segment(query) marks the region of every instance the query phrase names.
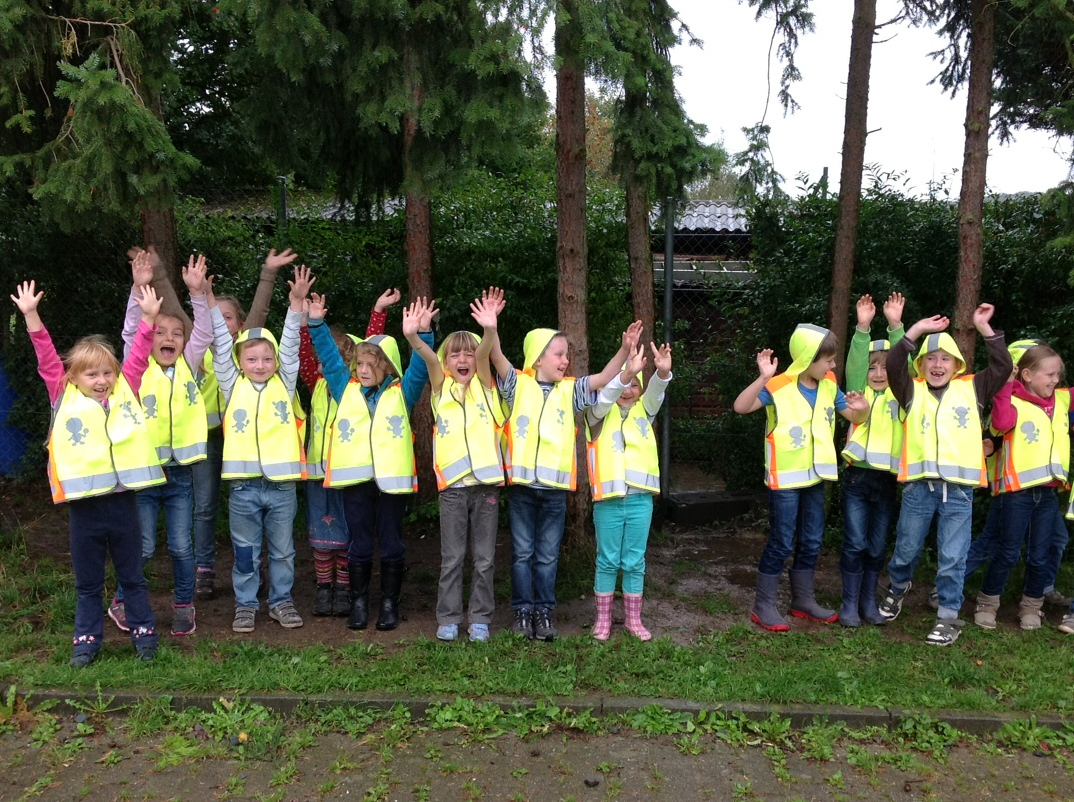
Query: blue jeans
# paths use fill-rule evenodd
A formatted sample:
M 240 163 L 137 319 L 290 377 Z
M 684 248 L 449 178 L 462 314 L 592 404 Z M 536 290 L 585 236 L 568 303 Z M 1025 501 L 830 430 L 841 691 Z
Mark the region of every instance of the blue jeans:
M 889 472 L 849 465 L 844 474 L 842 497 L 845 535 L 840 554 L 840 570 L 846 573 L 855 574 L 865 571 L 879 572 L 882 568 L 887 539 L 895 513 L 897 480 L 895 475 Z
M 104 589 L 106 560 L 110 552 L 120 587 L 126 594 L 126 614 L 132 641 L 136 646 L 156 644 L 155 618 L 150 603 L 147 584 L 142 568 L 141 551 L 141 536 L 137 522 L 137 509 L 134 491 L 126 491 L 74 500 L 68 503 L 70 518 L 70 551 L 75 580 L 76 600 L 74 638 L 74 655 L 97 654 L 104 636 L 102 594 Z
M 222 429 L 218 427 L 208 431 L 206 460 L 193 464 L 194 524 L 195 563 L 198 569 L 215 569 L 217 518 L 220 499 L 223 441 Z
M 1019 562 L 1023 543 L 1028 539 L 1024 592 L 1027 597 L 1038 598 L 1044 595 L 1045 575 L 1055 530 L 1055 520 L 1059 506 L 1056 488 L 1040 486 L 1005 494 L 1001 517 L 1001 532 L 998 549 L 987 571 L 981 592 L 987 595 L 1001 595 L 1011 569 Z
M 512 541 L 512 608 L 516 610 L 540 607 L 551 609 L 556 606 L 555 586 L 560 548 L 564 532 L 567 504 L 567 490 L 540 488 L 513 484 L 509 489 L 509 518 Z
M 1046 592 L 1054 589 L 1062 558 L 1070 538 L 1062 505 L 1061 504 L 1057 512 L 1054 534 L 1048 560 L 1044 574 L 1044 588 Z
M 653 495 L 649 493 L 631 493 L 622 497 L 596 502 L 592 505 L 597 549 L 594 591 L 598 593 L 614 592 L 619 571 L 623 570 L 622 587 L 624 593 L 643 594 L 645 567 L 645 556 L 653 510 Z
M 294 572 L 295 553 L 293 535 L 293 525 L 297 510 L 297 498 L 295 481 L 273 482 L 261 477 L 248 479 L 232 480 L 230 486 L 229 518 L 232 542 L 235 554 L 232 577 L 236 606 L 258 608 L 257 597 L 260 579 L 260 556 L 263 536 L 267 544 L 269 559 L 269 585 L 268 604 L 270 609 L 291 600 Z
M 996 554 L 1000 545 L 1002 512 L 1004 501 L 1009 495 L 1005 493 L 992 497 L 983 529 L 978 537 L 973 540 L 968 551 L 965 569 L 965 579 L 969 579 L 979 568 L 990 561 Z
M 769 575 L 781 575 L 787 559 L 794 553 L 792 568 L 796 570 L 811 570 L 815 568 L 823 537 L 825 518 L 825 482 L 802 488 L 775 490 L 769 489 L 768 494 L 770 527 L 768 539 L 761 557 L 758 569 L 759 573 Z
M 914 566 L 921 552 L 933 519 L 937 517 L 937 540 L 938 564 L 936 583 L 940 604 L 938 618 L 955 620 L 962 605 L 966 558 L 971 539 L 973 487 L 936 480 L 917 480 L 904 484 L 900 514 L 897 526 L 894 552 L 887 568 L 892 587 L 896 589 L 905 589 L 912 579 Z
M 195 561 L 191 534 L 192 530 L 193 491 L 192 486 L 192 466 L 180 466 L 164 467 L 167 483 L 143 489 L 136 492 L 137 511 L 141 535 L 141 554 L 143 568 L 155 555 L 160 508 L 164 510 L 168 549 L 172 562 L 175 604 L 189 604 L 193 602 Z M 116 600 L 124 601 L 122 587 L 117 591 Z

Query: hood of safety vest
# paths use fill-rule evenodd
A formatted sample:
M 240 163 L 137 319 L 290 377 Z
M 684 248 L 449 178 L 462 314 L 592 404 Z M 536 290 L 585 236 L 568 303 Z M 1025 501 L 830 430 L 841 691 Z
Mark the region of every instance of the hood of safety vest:
M 239 360 L 240 354 L 240 346 L 245 343 L 251 340 L 262 339 L 268 341 L 272 347 L 278 363 L 279 349 L 278 342 L 269 329 L 260 327 L 255 327 L 240 332 L 233 347 L 233 353 L 236 360 Z
M 1007 349 L 1014 363 L 1016 367 L 1018 363 L 1028 350 L 1038 345 L 1043 344 L 1043 341 L 1035 339 L 1019 340 L 1009 344 Z
M 401 380 L 403 375 L 402 363 L 398 345 L 394 337 L 387 335 L 376 335 L 363 340 L 359 340 L 359 343 L 365 343 L 379 347 L 385 355 L 392 366 L 396 378 Z
M 917 376 L 924 376 L 923 363 L 924 357 L 933 351 L 942 350 L 954 357 L 959 363 L 959 367 L 955 370 L 954 377 L 962 375 L 967 369 L 966 362 L 953 338 L 946 332 L 936 332 L 928 335 L 924 338 L 913 363 Z
M 560 330 L 541 328 L 529 331 L 524 340 L 524 369 L 533 370 L 536 362 L 540 359 L 550 343 L 555 337 L 564 334 Z
M 869 353 L 885 352 L 890 350 L 891 346 L 890 341 L 886 339 L 874 340 L 869 343 Z
M 790 353 L 792 362 L 785 372 L 789 376 L 797 376 L 804 372 L 815 360 L 819 347 L 830 331 L 825 328 L 809 324 L 799 324 L 794 331 L 790 339 Z

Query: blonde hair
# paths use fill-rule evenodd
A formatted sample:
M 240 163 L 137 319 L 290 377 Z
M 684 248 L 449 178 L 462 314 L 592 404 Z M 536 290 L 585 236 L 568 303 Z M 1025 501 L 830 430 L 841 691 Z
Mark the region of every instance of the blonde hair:
M 462 331 L 457 331 L 450 334 L 445 340 L 442 345 L 442 352 L 445 358 L 451 354 L 463 351 L 476 351 L 479 345 L 477 337 L 470 332 Z
M 888 351 L 884 350 L 885 351 L 874 351 L 869 354 L 869 368 L 877 364 L 882 364 L 886 366 Z
M 378 367 L 384 372 L 386 376 L 395 376 L 396 371 L 384 351 L 377 345 L 371 343 L 363 342 L 358 344 L 354 347 L 353 360 L 355 366 L 359 356 L 370 356 L 376 359 Z
M 121 365 L 110 342 L 101 335 L 92 335 L 79 339 L 64 356 L 63 360 L 66 370 L 64 381 L 71 381 L 73 376 L 83 373 L 92 368 L 103 366 L 111 367 L 117 378 L 121 373 Z
M 244 352 L 250 346 L 263 343 L 269 345 L 276 359 L 277 365 L 279 361 L 276 355 L 276 350 L 268 339 L 261 337 L 259 338 L 250 338 L 237 344 L 237 357 L 241 358 Z
M 232 295 L 217 295 L 215 298 L 217 305 L 226 303 L 231 306 L 237 317 L 241 326 L 245 326 L 246 320 L 246 313 L 238 299 Z
M 1040 363 L 1047 358 L 1056 357 L 1060 359 L 1060 366 L 1061 375 L 1065 370 L 1065 366 L 1061 358 L 1057 352 L 1049 346 L 1041 343 L 1026 350 L 1017 363 L 1017 379 L 1022 380 L 1023 371 L 1034 371 L 1038 369 Z

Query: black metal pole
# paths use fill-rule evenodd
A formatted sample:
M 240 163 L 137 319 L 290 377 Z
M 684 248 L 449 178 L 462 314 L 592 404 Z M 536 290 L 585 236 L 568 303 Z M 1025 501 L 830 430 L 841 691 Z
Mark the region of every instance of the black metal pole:
M 283 250 L 286 246 L 288 238 L 287 201 L 287 176 L 278 176 L 279 198 L 279 202 L 277 216 L 277 250 Z
M 673 198 L 667 197 L 665 201 L 664 298 L 664 311 L 663 315 L 664 331 L 664 341 L 670 344 L 673 340 L 672 326 L 673 320 L 673 280 L 675 203 Z M 661 494 L 666 503 L 670 488 L 671 422 L 671 413 L 670 404 L 666 397 L 661 412 L 661 433 L 660 462 L 662 467 L 660 472 Z

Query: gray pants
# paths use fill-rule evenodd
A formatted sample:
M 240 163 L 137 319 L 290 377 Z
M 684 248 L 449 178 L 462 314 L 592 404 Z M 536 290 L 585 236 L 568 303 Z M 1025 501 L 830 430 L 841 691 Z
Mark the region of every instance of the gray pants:
M 442 490 L 439 496 L 442 562 L 436 611 L 438 625 L 457 625 L 463 623 L 463 572 L 468 540 L 473 564 L 469 611 L 469 623 L 491 623 L 494 609 L 493 578 L 495 548 L 498 525 L 500 488 L 496 486 L 476 485 Z

